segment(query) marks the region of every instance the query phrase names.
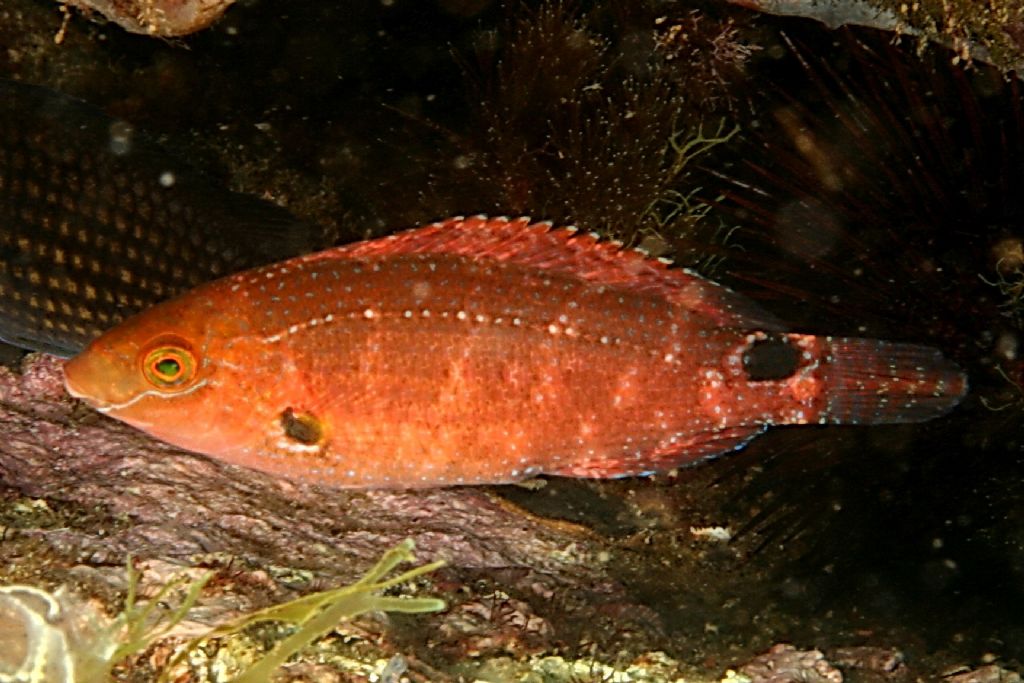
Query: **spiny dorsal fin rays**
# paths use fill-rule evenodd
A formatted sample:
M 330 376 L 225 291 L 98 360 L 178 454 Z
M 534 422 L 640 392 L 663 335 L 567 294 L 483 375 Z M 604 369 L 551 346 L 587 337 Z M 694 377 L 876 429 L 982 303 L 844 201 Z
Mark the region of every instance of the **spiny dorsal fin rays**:
M 368 259 L 399 254 L 442 254 L 489 258 L 502 262 L 543 269 L 613 287 L 658 294 L 690 311 L 713 319 L 720 325 L 745 329 L 783 330 L 781 322 L 745 298 L 686 269 L 670 269 L 665 261 L 625 247 L 622 242 L 602 239 L 596 233 L 580 231 L 576 226 L 557 228 L 549 221 L 535 222 L 528 216 L 514 218 L 478 216 L 467 217 L 459 216 L 395 234 L 387 239 L 356 243 L 303 257 L 305 263 L 338 258 Z

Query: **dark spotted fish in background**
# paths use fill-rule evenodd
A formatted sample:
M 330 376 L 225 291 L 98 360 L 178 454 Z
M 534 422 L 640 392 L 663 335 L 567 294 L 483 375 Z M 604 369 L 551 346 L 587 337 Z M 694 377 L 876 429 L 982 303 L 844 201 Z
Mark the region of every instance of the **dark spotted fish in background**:
M 708 280 L 577 232 L 528 221 L 478 218 L 451 220 L 385 238 L 325 251 L 227 277 L 146 311 L 99 338 L 65 366 L 67 389 L 102 411 L 176 445 L 235 463 L 306 481 L 348 487 L 416 487 L 516 481 L 539 473 L 610 478 L 658 471 L 736 449 L 773 424 L 915 422 L 941 415 L 958 403 L 968 387 L 961 371 L 934 349 L 917 345 L 789 332 L 742 297 Z
M 78 352 L 99 333 L 145 307 L 229 273 L 315 249 L 313 231 L 275 205 L 215 187 L 126 124 L 85 103 L 47 89 L 9 81 L 0 81 L 0 339 L 16 346 L 68 356 Z

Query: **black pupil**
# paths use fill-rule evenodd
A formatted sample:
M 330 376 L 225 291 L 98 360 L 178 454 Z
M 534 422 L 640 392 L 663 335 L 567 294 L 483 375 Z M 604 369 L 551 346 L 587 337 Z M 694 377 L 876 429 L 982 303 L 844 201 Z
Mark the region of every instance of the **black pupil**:
M 155 365 L 155 369 L 158 374 L 164 377 L 175 377 L 180 373 L 181 367 L 180 363 L 176 359 L 170 358 L 165 358 L 158 361 Z

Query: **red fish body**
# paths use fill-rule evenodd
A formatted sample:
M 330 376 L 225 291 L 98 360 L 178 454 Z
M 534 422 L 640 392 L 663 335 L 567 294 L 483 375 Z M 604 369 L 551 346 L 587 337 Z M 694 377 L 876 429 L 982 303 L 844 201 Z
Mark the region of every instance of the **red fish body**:
M 219 280 L 140 314 L 104 335 L 66 366 L 67 388 L 99 409 L 171 443 L 230 462 L 303 480 L 345 487 L 418 487 L 514 481 L 537 474 L 604 477 L 651 473 L 735 449 L 772 424 L 909 422 L 929 419 L 955 407 L 966 390 L 966 377 L 937 351 L 924 346 L 790 333 L 740 296 L 703 278 L 577 232 L 519 220 L 459 219 L 286 261 Z

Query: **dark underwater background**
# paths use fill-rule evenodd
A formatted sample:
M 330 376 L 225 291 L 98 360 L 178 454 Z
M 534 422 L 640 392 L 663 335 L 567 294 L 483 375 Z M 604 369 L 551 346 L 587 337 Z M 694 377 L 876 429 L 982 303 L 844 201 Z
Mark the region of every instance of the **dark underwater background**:
M 931 679 L 989 663 L 1019 671 L 1024 660 L 1024 375 L 1020 347 L 1024 310 L 1024 105 L 1018 78 L 980 61 L 963 68 L 944 47 L 867 28 L 831 28 L 807 19 L 770 17 L 716 2 L 565 2 L 256 0 L 238 3 L 212 28 L 187 38 L 153 39 L 73 16 L 61 45 L 53 44 L 62 16 L 50 2 L 2 0 L 0 75 L 86 100 L 114 118 L 129 121 L 217 186 L 270 200 L 316 228 L 318 247 L 372 237 L 457 214 L 520 215 L 576 225 L 674 259 L 748 295 L 799 331 L 899 340 L 934 345 L 968 371 L 973 391 L 950 415 L 916 426 L 775 428 L 739 453 L 669 475 L 622 481 L 548 480 L 543 488 L 497 487 L 487 492 L 526 517 L 577 525 L 610 550 L 615 578 L 636 608 L 621 628 L 595 631 L 546 615 L 555 633 L 506 645 L 498 653 L 513 659 L 544 652 L 609 661 L 655 650 L 713 677 L 780 642 L 828 652 L 855 645 L 901 651 L 907 662 L 899 672 L 849 669 L 848 680 Z M 473 653 L 450 647 L 431 663 L 457 680 Z M 705 543 L 692 530 L 728 526 L 729 543 Z M 403 643 L 429 660 L 430 638 L 419 633 Z M 628 632 L 640 611 L 657 626 L 634 638 Z M 7 504 L 22 501 L 16 486 L 8 482 Z M 12 367 L 22 352 L 5 351 Z

